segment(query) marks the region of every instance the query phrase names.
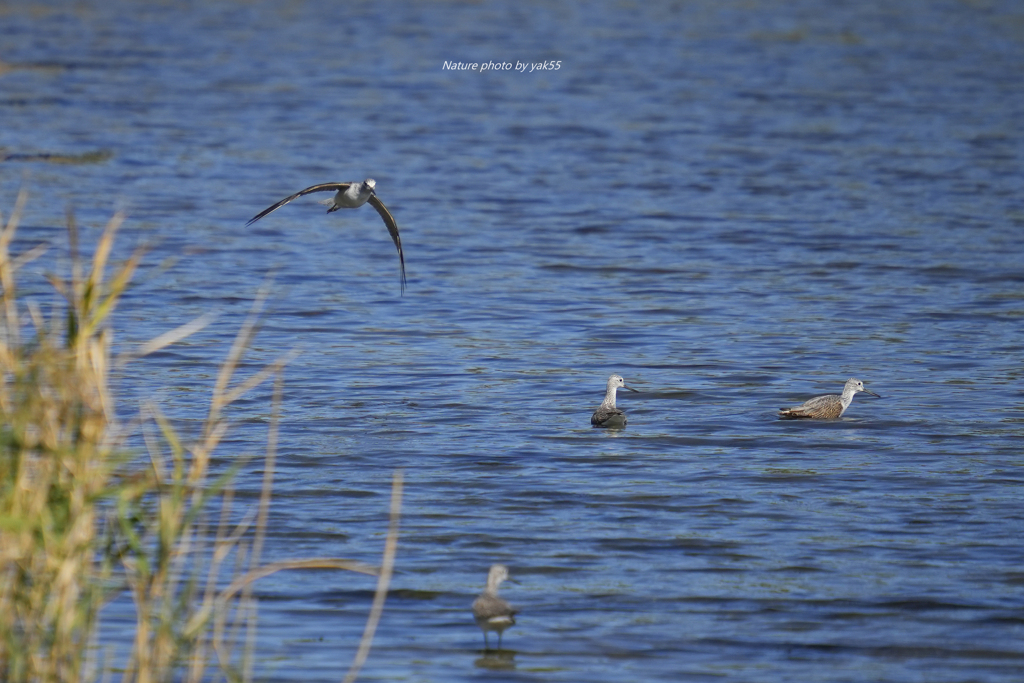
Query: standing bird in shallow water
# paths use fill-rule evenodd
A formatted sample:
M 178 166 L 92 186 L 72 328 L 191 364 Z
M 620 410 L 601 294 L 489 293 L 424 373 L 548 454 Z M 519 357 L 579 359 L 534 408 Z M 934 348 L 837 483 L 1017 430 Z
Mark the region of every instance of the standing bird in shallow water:
M 329 206 L 327 212 L 330 213 L 342 208 L 357 208 L 367 203 L 374 207 L 383 220 L 398 251 L 401 271 L 401 290 L 403 295 L 406 287 L 406 279 L 403 253 L 397 223 L 383 203 L 375 195 L 375 180 L 367 179 L 362 182 L 328 183 L 311 186 L 296 193 L 280 201 L 261 212 L 248 221 L 246 226 L 250 225 L 299 197 L 315 192 L 336 191 L 334 198 L 320 202 Z
M 780 409 L 779 414 L 779 419 L 800 419 L 805 418 L 828 419 L 838 419 L 850 405 L 855 394 L 859 392 L 864 392 L 880 398 L 878 394 L 866 389 L 862 381 L 852 378 L 846 382 L 842 395 L 824 395 L 813 398 L 798 406 Z
M 516 623 L 514 617 L 517 612 L 508 602 L 497 596 L 499 585 L 506 580 L 516 582 L 509 577 L 507 567 L 496 563 L 489 570 L 486 589 L 472 604 L 472 610 L 476 623 L 483 631 L 485 639 L 485 650 L 489 650 L 488 631 L 498 631 L 498 649 L 500 650 L 503 631 Z
M 591 420 L 591 424 L 596 427 L 621 428 L 626 426 L 626 416 L 624 412 L 616 408 L 616 393 L 618 388 L 623 388 L 634 392 L 638 391 L 626 386 L 622 377 L 614 373 L 608 379 L 605 399 L 593 414 Z

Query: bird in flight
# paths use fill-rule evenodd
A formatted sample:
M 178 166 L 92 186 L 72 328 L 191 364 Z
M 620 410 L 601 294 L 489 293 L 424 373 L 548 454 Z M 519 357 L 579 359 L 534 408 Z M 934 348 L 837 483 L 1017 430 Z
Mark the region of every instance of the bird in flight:
M 398 251 L 401 271 L 401 290 L 403 295 L 406 287 L 406 278 L 403 252 L 397 223 L 387 208 L 377 197 L 375 191 L 375 180 L 367 179 L 361 182 L 325 183 L 312 186 L 302 190 L 282 200 L 262 211 L 247 222 L 246 226 L 250 225 L 301 196 L 317 192 L 336 191 L 334 198 L 320 202 L 329 206 L 328 213 L 344 208 L 357 208 L 368 202 L 376 210 L 383 220 Z

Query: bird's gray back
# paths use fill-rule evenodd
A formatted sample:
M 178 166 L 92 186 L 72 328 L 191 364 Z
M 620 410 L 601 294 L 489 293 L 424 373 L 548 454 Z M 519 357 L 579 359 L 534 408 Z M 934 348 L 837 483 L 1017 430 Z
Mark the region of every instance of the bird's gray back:
M 474 602 L 472 606 L 473 614 L 477 621 L 488 621 L 497 617 L 507 617 L 511 618 L 516 612 L 508 602 L 498 596 L 483 594 L 478 597 Z
M 616 409 L 610 409 L 602 406 L 593 413 L 591 421 L 593 426 L 625 426 L 626 422 L 626 417 L 623 411 Z

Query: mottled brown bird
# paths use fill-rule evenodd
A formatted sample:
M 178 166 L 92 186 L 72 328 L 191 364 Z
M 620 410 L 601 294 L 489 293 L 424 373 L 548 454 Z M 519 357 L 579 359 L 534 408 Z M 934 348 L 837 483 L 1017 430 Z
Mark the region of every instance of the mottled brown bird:
M 856 393 L 863 392 L 881 398 L 878 394 L 866 389 L 862 381 L 852 378 L 846 382 L 842 395 L 824 395 L 813 398 L 798 406 L 780 409 L 779 414 L 780 419 L 838 419 L 850 405 Z

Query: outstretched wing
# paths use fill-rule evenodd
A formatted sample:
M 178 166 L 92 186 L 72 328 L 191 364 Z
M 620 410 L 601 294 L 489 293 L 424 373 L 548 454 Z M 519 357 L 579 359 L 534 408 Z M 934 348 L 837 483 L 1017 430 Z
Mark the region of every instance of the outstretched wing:
M 292 201 L 301 196 L 316 192 L 346 190 L 352 183 L 325 183 L 312 186 L 302 190 L 280 201 L 261 212 L 247 222 L 246 227 Z
M 403 249 L 402 249 L 398 226 L 394 218 L 384 204 L 377 198 L 375 194 L 371 194 L 367 202 L 372 205 L 382 218 L 389 232 L 398 251 L 400 260 L 401 276 L 401 290 L 403 295 L 406 287 L 406 278 Z M 277 207 L 275 206 L 268 210 L 267 213 Z

